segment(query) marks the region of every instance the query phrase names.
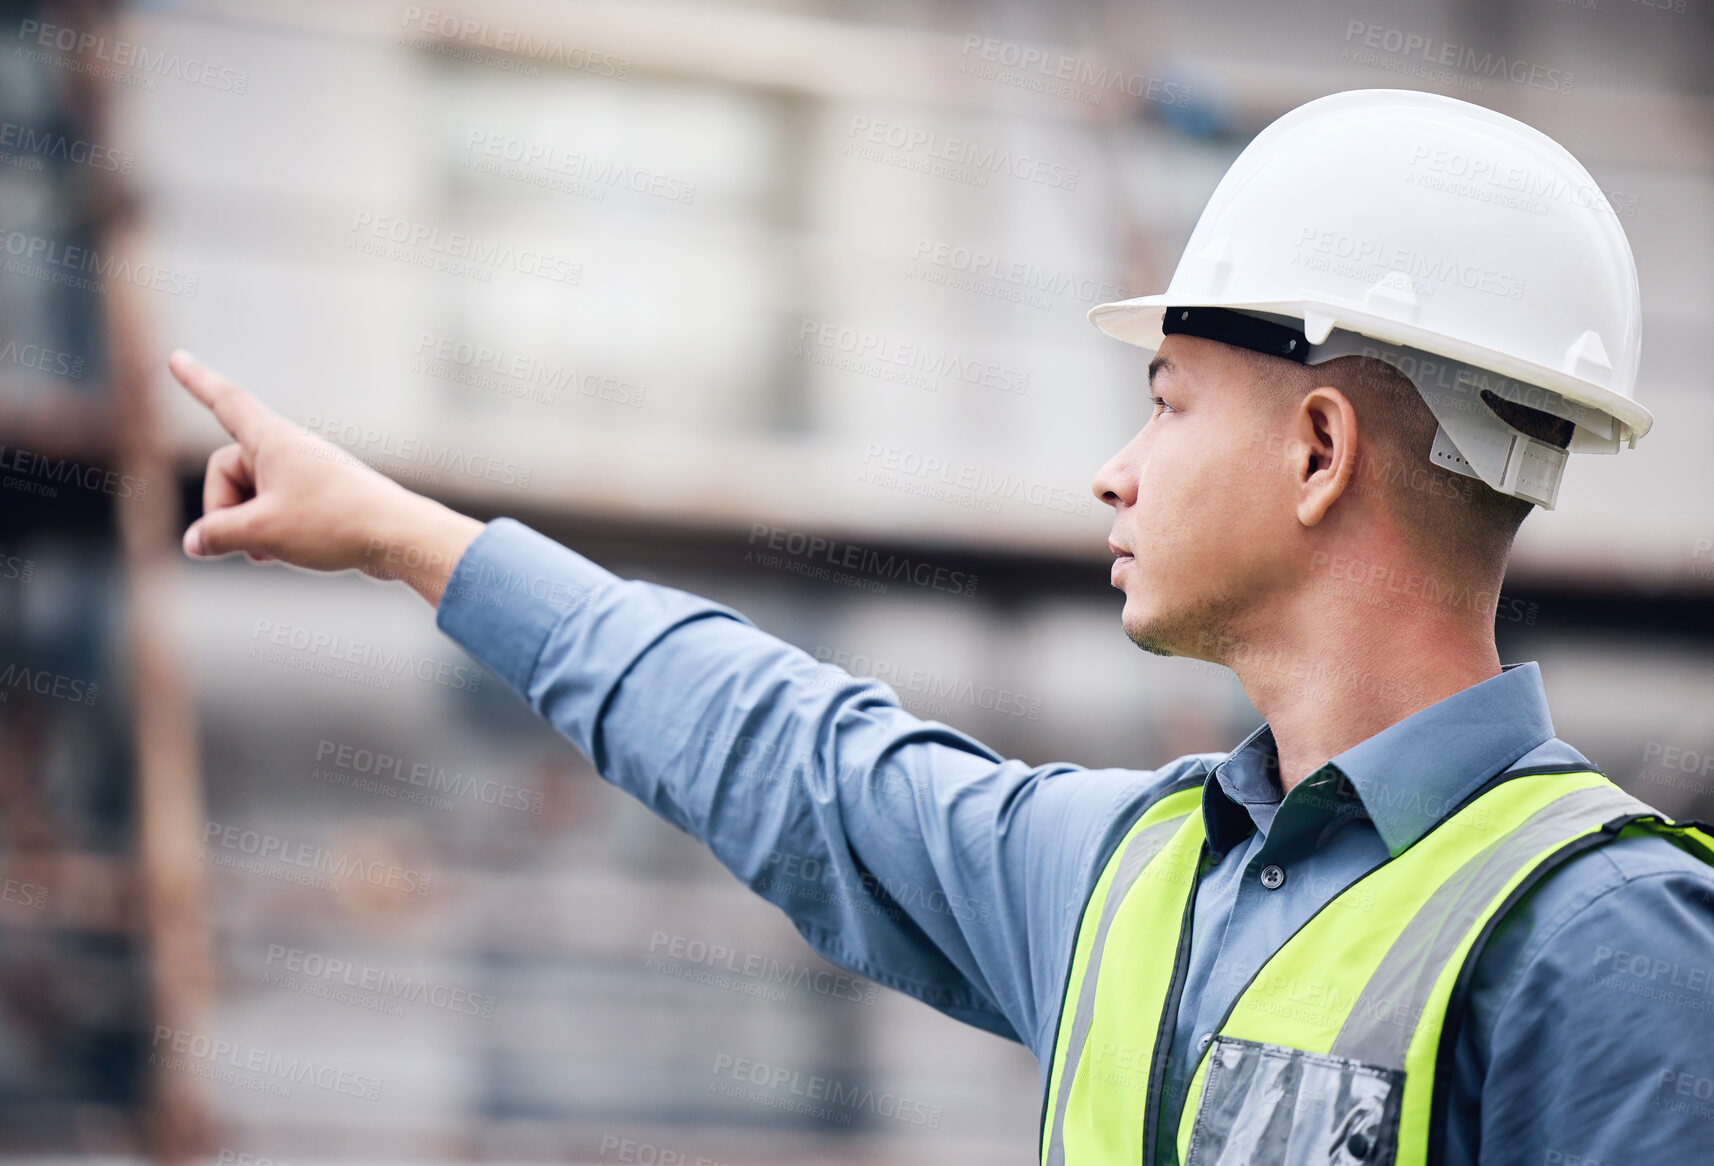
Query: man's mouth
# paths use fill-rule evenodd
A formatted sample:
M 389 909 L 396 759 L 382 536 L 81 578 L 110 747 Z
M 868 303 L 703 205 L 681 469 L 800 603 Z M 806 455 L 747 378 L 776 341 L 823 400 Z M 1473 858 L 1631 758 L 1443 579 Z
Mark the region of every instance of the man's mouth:
M 1120 576 L 1134 561 L 1134 555 L 1123 547 L 1109 540 L 1108 547 L 1115 557 L 1110 573 L 1111 583 L 1116 587 L 1120 586 Z

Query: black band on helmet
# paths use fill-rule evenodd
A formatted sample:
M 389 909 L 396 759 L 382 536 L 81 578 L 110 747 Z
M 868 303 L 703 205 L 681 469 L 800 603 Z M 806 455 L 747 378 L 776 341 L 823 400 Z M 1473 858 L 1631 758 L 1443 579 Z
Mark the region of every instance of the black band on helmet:
M 1301 330 L 1227 309 L 1211 307 L 1168 307 L 1161 322 L 1163 335 L 1183 333 L 1302 363 L 1306 362 L 1310 346 Z

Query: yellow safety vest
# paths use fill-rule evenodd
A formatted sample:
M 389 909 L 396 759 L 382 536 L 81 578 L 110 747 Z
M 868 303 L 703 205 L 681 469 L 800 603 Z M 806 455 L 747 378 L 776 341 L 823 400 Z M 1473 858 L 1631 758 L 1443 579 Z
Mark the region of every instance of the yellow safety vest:
M 1558 864 L 1624 833 L 1655 831 L 1714 864 L 1714 834 L 1669 820 L 1594 771 L 1502 774 L 1399 855 L 1354 882 L 1314 915 L 1267 961 L 1234 1003 L 1199 1061 L 1176 1125 L 1178 1160 L 1186 1166 L 1422 1166 L 1441 1158 L 1447 1073 L 1454 1041 L 1442 1039 L 1449 1014 L 1457 1025 L 1475 953 L 1511 905 Z M 1163 1075 L 1186 967 L 1196 886 L 1208 862 L 1199 777 L 1173 788 L 1146 808 L 1112 853 L 1087 901 L 1079 926 L 1043 1099 L 1042 1166 L 1154 1166 Z

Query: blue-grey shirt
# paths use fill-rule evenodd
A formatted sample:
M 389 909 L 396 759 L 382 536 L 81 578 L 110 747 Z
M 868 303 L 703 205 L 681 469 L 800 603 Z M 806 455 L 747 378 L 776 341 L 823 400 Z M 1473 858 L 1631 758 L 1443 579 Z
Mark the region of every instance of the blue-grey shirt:
M 810 945 L 830 960 L 973 1025 L 1026 1044 L 1047 1072 L 1079 912 L 1105 862 L 1144 802 L 1180 777 L 1204 775 L 1203 812 L 1215 864 L 1197 889 L 1187 977 L 1170 1048 L 1164 1107 L 1175 1116 L 1204 1039 L 1261 965 L 1337 891 L 1411 845 L 1485 779 L 1517 767 L 1589 765 L 1554 734 L 1536 664 L 1518 664 L 1399 722 L 1340 755 L 1282 799 L 1273 740 L 1265 724 L 1230 754 L 1187 755 L 1151 771 L 1009 761 L 960 731 L 907 713 L 884 683 L 855 677 L 765 633 L 728 607 L 669 587 L 619 577 L 511 518 L 490 522 L 460 559 L 437 613 L 437 626 L 493 671 L 590 758 L 603 776 L 703 842 L 736 877 L 784 910 Z M 1446 1161 L 1494 1166 L 1614 1166 L 1714 1160 L 1714 882 L 1711 868 L 1660 837 L 1624 838 L 1579 857 L 1542 881 L 1509 914 L 1480 955 L 1455 1052 Z M 1259 873 L 1278 865 L 1285 881 L 1267 890 Z M 1170 1120 L 1157 1160 L 1174 1160 Z

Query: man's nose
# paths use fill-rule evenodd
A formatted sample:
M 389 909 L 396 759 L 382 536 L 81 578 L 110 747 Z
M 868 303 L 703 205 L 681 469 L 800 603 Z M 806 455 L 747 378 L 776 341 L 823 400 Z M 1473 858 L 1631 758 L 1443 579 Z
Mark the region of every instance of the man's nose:
M 1117 509 L 1122 505 L 1129 506 L 1136 504 L 1137 477 L 1127 455 L 1129 450 L 1128 446 L 1114 455 L 1099 469 L 1092 482 L 1092 491 L 1101 502 Z

